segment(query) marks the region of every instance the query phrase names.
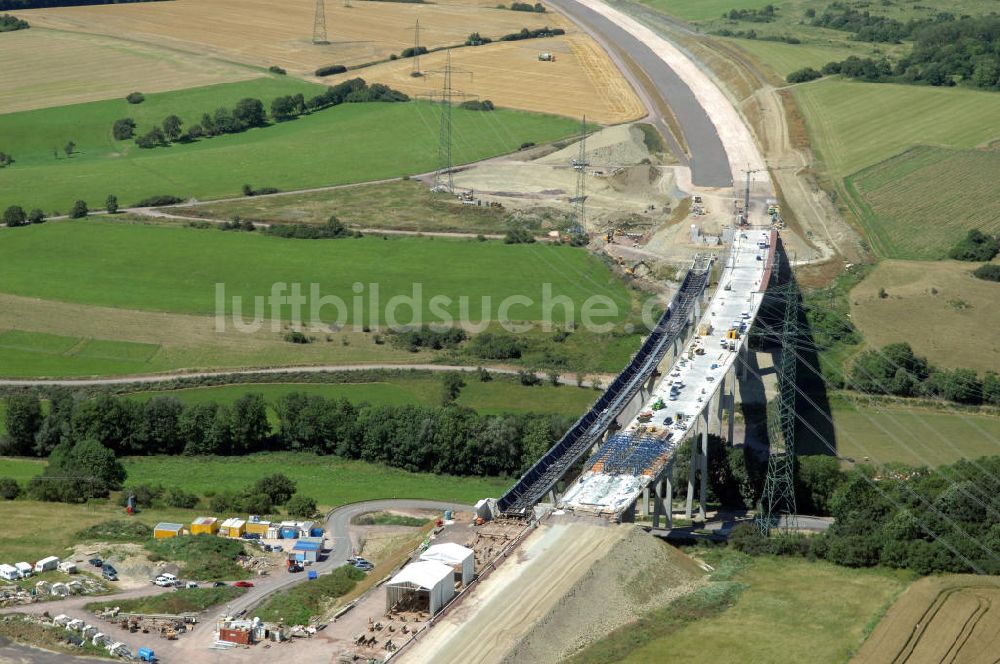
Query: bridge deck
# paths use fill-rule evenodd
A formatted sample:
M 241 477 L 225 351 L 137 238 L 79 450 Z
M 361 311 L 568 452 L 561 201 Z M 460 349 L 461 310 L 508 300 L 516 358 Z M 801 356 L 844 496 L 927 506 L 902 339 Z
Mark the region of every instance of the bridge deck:
M 710 324 L 709 333 L 694 335 L 639 414 L 618 434 L 609 439 L 591 459 L 581 476 L 567 491 L 559 503 L 562 508 L 616 517 L 636 499 L 643 489 L 658 478 L 674 459 L 676 449 L 694 430 L 697 417 L 709 407 L 746 341 L 746 333 L 757 316 L 772 262 L 776 233 L 757 229 L 736 232 L 728 261 L 719 281 L 719 287 L 698 325 L 699 334 Z M 742 330 L 731 351 L 728 347 L 727 332 L 734 327 Z

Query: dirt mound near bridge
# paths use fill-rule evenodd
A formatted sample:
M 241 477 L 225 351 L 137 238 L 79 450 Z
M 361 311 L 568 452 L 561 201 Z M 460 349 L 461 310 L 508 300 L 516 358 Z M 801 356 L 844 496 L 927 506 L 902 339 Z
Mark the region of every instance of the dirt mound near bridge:
M 615 543 L 577 582 L 567 589 L 551 611 L 539 620 L 502 661 L 506 664 L 525 662 L 553 662 L 560 661 L 619 627 L 638 619 L 641 614 L 664 605 L 701 585 L 706 575 L 696 562 L 675 548 L 635 527 L 624 537 Z

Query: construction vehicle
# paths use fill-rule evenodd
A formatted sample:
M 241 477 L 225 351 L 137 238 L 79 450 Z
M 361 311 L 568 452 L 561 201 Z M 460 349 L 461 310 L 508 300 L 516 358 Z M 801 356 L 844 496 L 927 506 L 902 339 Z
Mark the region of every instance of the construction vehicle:
M 767 213 L 773 217 L 775 215 L 780 214 L 780 205 L 776 199 L 767 199 L 766 203 L 767 205 Z
M 538 61 L 551 62 L 556 62 L 556 57 L 553 53 L 547 52 L 543 52 L 538 54 Z

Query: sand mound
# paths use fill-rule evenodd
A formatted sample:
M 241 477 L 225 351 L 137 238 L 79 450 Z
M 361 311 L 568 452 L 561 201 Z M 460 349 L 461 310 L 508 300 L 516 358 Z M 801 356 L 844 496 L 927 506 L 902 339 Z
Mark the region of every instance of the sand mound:
M 659 607 L 692 590 L 704 582 L 705 574 L 693 560 L 679 551 L 636 527 L 625 537 L 619 541 L 570 588 L 551 611 L 540 620 L 503 660 L 505 664 L 528 662 L 546 663 L 560 661 L 619 627 L 635 620 L 646 611 Z
M 618 125 L 601 130 L 587 137 L 586 148 L 587 161 L 595 168 L 608 165 L 633 165 L 651 157 L 645 144 L 642 131 L 632 125 Z M 562 149 L 541 158 L 537 162 L 554 165 L 564 165 L 579 157 L 579 142 L 575 142 Z

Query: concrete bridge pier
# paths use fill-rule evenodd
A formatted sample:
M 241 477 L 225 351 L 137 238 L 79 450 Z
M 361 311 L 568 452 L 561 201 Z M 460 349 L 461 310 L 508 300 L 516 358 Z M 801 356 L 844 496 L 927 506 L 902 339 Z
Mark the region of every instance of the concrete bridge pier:
M 732 367 L 729 372 L 727 384 L 728 386 L 728 401 L 729 407 L 728 428 L 727 439 L 730 446 L 735 444 L 734 438 L 735 434 L 735 390 L 736 376 L 735 367 Z
M 655 483 L 654 487 L 652 525 L 653 529 L 659 529 L 661 517 L 665 517 L 666 524 L 666 528 L 672 528 L 673 524 L 672 519 L 673 504 L 672 489 L 672 475 L 673 471 L 672 466 L 666 475 Z
M 699 507 L 699 516 L 701 521 L 705 522 L 707 518 L 706 511 L 707 482 L 708 468 L 708 444 L 709 412 L 707 406 L 703 411 L 703 424 L 701 432 L 700 476 Z
M 640 499 L 641 500 L 639 514 L 643 517 L 649 517 L 649 504 L 650 492 L 648 486 L 643 489 L 642 495 Z

